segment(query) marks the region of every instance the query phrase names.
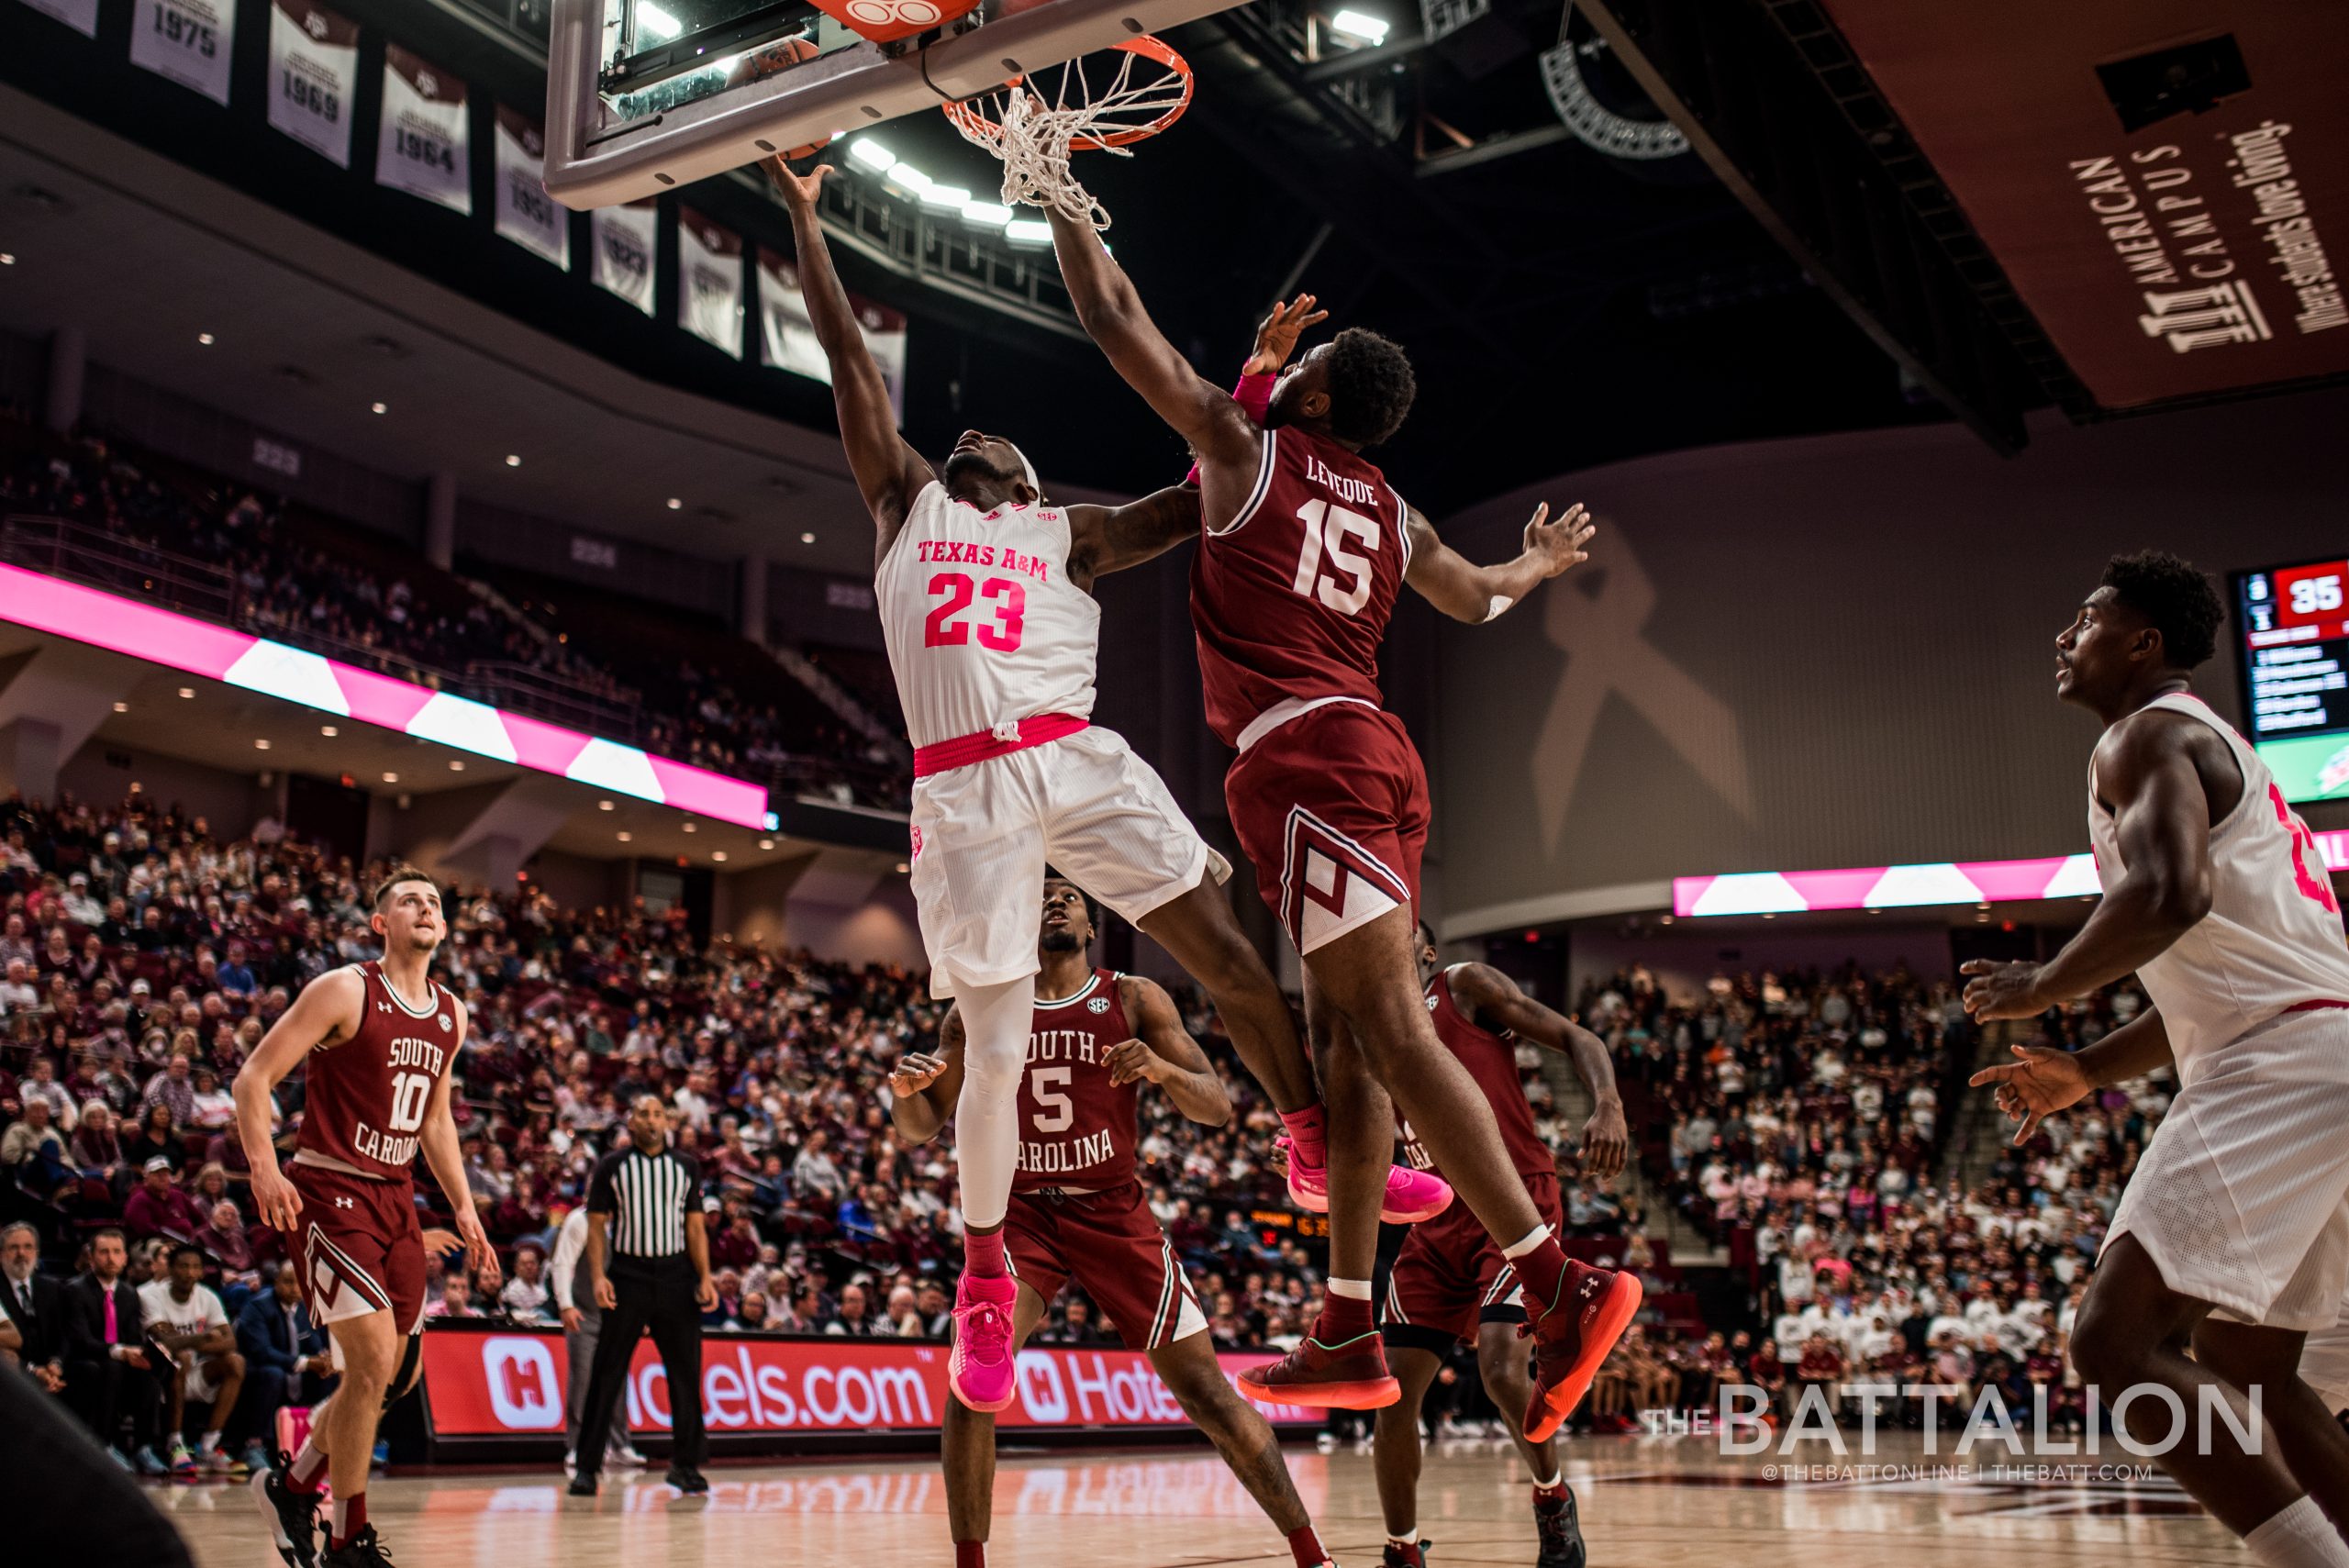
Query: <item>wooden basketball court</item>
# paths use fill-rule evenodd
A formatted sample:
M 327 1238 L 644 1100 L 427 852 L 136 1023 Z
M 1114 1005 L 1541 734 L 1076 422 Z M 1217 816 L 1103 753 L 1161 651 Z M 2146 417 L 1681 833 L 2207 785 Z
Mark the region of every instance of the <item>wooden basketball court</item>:
M 1712 1438 L 1609 1438 L 1573 1442 L 1567 1473 L 1577 1492 L 1593 1568 L 1938 1568 L 2026 1555 L 2033 1566 L 2241 1563 L 2241 1547 L 2165 1479 L 1909 1478 L 1882 1481 L 1765 1478 L 1769 1457 L 1721 1458 Z M 371 1514 L 398 1562 L 428 1568 L 629 1568 L 851 1563 L 862 1568 L 951 1568 L 944 1483 L 934 1461 L 713 1466 L 707 1499 L 685 1500 L 652 1479 L 608 1480 L 597 1500 L 570 1500 L 556 1473 L 442 1473 L 378 1477 L 370 1489 Z M 1280 1540 L 1211 1453 L 1187 1450 L 1085 1455 L 1006 1451 L 998 1474 L 991 1562 L 1049 1568 L 1119 1564 L 1154 1568 L 1288 1561 Z M 1535 1538 L 1521 1472 L 1504 1442 L 1464 1440 L 1432 1446 L 1420 1489 L 1419 1527 L 1432 1563 L 1532 1564 Z M 1344 1568 L 1377 1564 L 1384 1538 L 1369 1453 L 1348 1446 L 1328 1454 L 1292 1449 L 1291 1469 L 1332 1553 Z M 277 1561 L 262 1519 L 241 1485 L 188 1484 L 157 1489 L 204 1568 L 257 1568 Z M 1879 1463 L 1936 1464 L 1906 1435 L 1883 1440 Z M 1809 1443 L 1797 1461 L 1835 1463 L 1823 1443 Z

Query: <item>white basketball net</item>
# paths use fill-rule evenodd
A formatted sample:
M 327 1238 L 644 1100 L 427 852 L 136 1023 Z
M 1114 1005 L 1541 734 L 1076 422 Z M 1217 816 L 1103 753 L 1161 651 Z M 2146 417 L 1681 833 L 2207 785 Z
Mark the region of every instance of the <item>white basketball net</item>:
M 1182 74 L 1130 50 L 1119 50 L 1118 69 L 1106 89 L 1097 96 L 1090 90 L 1082 58 L 1064 63 L 1050 104 L 1035 90 L 1032 80 L 963 104 L 963 114 L 951 117 L 964 139 L 997 156 L 1005 166 L 1000 199 L 1004 206 L 1030 206 L 1055 210 L 1098 231 L 1110 227 L 1110 216 L 1090 195 L 1072 172 L 1073 152 L 1085 150 L 1131 157 L 1131 147 L 1111 144 L 1109 135 L 1148 125 L 1183 103 L 1188 83 Z M 1152 79 L 1137 84 L 1132 81 L 1138 62 L 1148 67 Z

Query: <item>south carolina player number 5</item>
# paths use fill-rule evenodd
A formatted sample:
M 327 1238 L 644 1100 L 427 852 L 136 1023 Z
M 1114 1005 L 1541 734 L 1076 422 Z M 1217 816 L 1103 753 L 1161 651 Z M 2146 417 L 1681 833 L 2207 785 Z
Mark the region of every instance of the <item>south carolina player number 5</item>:
M 1071 1084 L 1073 1070 L 1067 1065 L 1030 1069 L 1030 1092 L 1040 1109 L 1031 1125 L 1040 1132 L 1065 1131 L 1074 1122 L 1073 1104 L 1069 1094 L 1053 1092 L 1053 1086 L 1064 1091 Z
M 991 576 L 982 584 L 962 573 L 941 573 L 932 577 L 927 589 L 931 598 L 945 598 L 925 619 L 925 647 L 961 646 L 972 640 L 973 622 L 959 618 L 978 599 L 1001 602 L 993 605 L 993 623 L 981 622 L 975 627 L 978 645 L 990 651 L 1010 652 L 1019 649 L 1024 634 L 1025 588 L 1016 579 Z

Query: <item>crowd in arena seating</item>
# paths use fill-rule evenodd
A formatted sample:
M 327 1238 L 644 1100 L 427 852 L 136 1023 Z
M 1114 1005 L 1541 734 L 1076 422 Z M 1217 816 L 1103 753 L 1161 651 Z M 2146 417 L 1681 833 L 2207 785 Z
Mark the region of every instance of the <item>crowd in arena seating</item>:
M 950 1157 L 941 1144 L 907 1151 L 886 1130 L 884 1077 L 897 1055 L 933 1042 L 941 1011 L 914 973 L 696 941 L 680 909 L 564 909 L 528 884 L 507 895 L 451 897 L 450 940 L 435 969 L 472 1014 L 456 1103 L 470 1201 L 510 1265 L 497 1293 L 433 1262 L 429 1315 L 551 1319 L 559 1314 L 546 1270 L 556 1231 L 637 1094 L 660 1094 L 679 1114 L 678 1143 L 705 1164 L 718 1300 L 711 1327 L 838 1335 L 938 1334 L 960 1251 Z M 271 1293 L 285 1248 L 243 1200 L 249 1167 L 228 1088 L 240 1064 L 301 985 L 333 965 L 373 955 L 360 894 L 367 873 L 295 840 L 220 843 L 198 822 L 136 799 L 123 807 L 0 806 L 0 1218 L 30 1221 L 53 1268 L 81 1264 L 100 1231 L 124 1231 L 135 1278 L 160 1277 L 174 1247 L 193 1246 L 230 1318 Z M 1279 1173 L 1265 1161 L 1279 1126 L 1206 1012 L 1191 1005 L 1188 1020 L 1224 1075 L 1238 1115 L 1222 1129 L 1192 1128 L 1160 1096 L 1143 1097 L 1142 1175 L 1226 1344 L 1294 1341 L 1316 1307 L 1319 1273 L 1287 1217 Z M 1090 1305 L 1072 1296 L 1041 1334 L 1045 1342 L 1109 1338 Z M 282 1147 L 299 1126 L 304 1090 L 297 1073 L 278 1094 Z
M 416 556 L 245 487 L 228 484 L 95 437 L 63 442 L 9 417 L 0 418 L 0 511 L 61 519 L 111 534 L 124 549 L 210 567 L 224 574 L 230 603 L 190 606 L 201 612 L 222 610 L 240 628 L 438 688 L 458 690 L 496 706 L 517 706 L 688 762 L 857 803 L 902 806 L 905 788 L 886 749 L 856 735 L 785 671 L 744 644 L 725 672 L 712 661 L 665 657 L 629 636 L 574 636 L 529 592 L 508 596 L 432 567 Z M 511 671 L 536 684 L 527 692 L 504 684 Z

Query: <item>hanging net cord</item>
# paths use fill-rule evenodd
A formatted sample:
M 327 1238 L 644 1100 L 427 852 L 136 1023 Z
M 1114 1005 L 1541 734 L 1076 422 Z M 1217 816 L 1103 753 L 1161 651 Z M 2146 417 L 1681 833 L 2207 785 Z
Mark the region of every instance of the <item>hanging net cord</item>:
M 1052 100 L 1049 104 L 1025 82 L 952 108 L 962 112 L 950 114 L 963 138 L 995 154 L 1004 162 L 1001 204 L 1048 208 L 1102 231 L 1110 227 L 1109 215 L 1072 173 L 1073 153 L 1088 150 L 1132 156 L 1119 132 L 1133 132 L 1186 105 L 1189 87 L 1188 77 L 1151 60 L 1154 78 L 1137 85 L 1132 80 L 1139 54 L 1119 50 L 1118 69 L 1106 90 L 1097 96 L 1090 90 L 1082 58 L 1064 63 Z

